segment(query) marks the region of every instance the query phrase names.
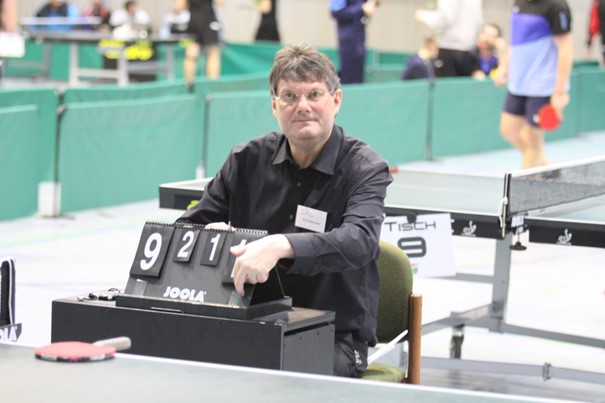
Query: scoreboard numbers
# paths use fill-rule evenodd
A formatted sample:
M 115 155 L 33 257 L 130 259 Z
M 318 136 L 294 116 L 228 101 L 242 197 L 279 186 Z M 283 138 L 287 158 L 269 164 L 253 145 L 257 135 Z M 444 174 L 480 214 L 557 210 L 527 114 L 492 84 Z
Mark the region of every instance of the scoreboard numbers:
M 146 271 L 152 268 L 158 257 L 161 249 L 162 243 L 162 238 L 160 234 L 156 232 L 151 234 L 147 240 L 145 244 L 144 250 L 144 254 L 145 258 L 140 260 L 140 266 L 141 270 Z
M 173 226 L 157 226 L 146 223 L 143 229 L 130 273 L 136 275 L 151 277 L 159 277 L 174 230 Z
M 227 233 L 223 232 L 217 233 L 210 233 L 205 243 L 203 252 L 200 261 L 201 265 L 213 266 L 217 266 L 221 255 L 222 249 Z
M 189 262 L 193 253 L 194 247 L 199 234 L 199 230 L 190 229 L 188 228 L 182 228 L 176 231 L 176 238 L 178 243 L 176 250 L 176 254 L 174 257 L 174 261 L 179 262 Z

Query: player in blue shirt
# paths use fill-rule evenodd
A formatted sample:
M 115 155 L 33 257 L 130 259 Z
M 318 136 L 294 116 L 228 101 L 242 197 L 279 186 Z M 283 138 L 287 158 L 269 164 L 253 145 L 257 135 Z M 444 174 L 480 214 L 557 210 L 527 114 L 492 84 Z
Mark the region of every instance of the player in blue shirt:
M 539 127 L 538 123 L 534 117 L 542 106 L 549 103 L 555 108 L 561 120 L 563 116 L 563 111 L 569 102 L 569 82 L 573 61 L 573 38 L 571 32 L 571 13 L 566 0 L 516 0 L 512 11 L 511 24 L 511 35 L 508 61 L 501 63 L 496 83 L 508 80 L 508 92 L 501 117 L 500 130 L 505 140 L 522 152 L 522 167 L 527 168 L 545 165 L 549 163 L 544 150 L 544 139 L 545 131 Z

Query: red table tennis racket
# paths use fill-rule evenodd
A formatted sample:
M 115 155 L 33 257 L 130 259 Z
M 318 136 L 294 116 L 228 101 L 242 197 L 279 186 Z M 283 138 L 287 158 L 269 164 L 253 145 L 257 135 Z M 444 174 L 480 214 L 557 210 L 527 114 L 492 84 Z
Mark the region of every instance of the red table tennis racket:
M 82 362 L 99 361 L 113 358 L 116 352 L 130 348 L 131 344 L 131 340 L 127 337 L 118 337 L 114 338 L 102 340 L 91 343 L 73 341 L 65 342 L 57 342 L 34 349 L 36 358 L 49 361 L 64 362 Z
M 547 104 L 542 106 L 536 115 L 534 115 L 534 120 L 539 126 L 541 128 L 549 131 L 557 129 L 561 122 L 556 110 L 551 104 Z

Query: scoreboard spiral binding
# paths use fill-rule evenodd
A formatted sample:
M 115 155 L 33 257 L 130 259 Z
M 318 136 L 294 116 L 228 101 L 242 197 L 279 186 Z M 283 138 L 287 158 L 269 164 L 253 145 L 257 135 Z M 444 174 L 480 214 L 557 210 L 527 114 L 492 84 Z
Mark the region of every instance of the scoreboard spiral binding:
M 283 311 L 291 308 L 291 298 L 284 296 L 277 269 L 271 270 L 267 283 L 245 284 L 245 297 L 240 297 L 235 291 L 232 275 L 235 258 L 230 252 L 231 246 L 244 245 L 267 235 L 266 231 L 236 228 L 226 230 L 206 229 L 204 225 L 178 222 L 173 223 L 145 222 L 124 292 L 116 297 L 116 306 L 164 311 L 187 314 L 247 319 Z

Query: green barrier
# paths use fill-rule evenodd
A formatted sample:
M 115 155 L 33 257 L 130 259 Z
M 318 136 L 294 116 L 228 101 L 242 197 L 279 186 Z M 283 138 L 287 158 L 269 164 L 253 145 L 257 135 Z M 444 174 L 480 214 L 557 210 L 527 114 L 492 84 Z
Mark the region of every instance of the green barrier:
M 255 73 L 263 73 L 268 74 L 272 67 L 274 59 L 275 53 L 284 46 L 280 44 L 271 42 L 256 42 L 252 44 L 236 43 L 230 43 L 223 47 L 221 57 L 221 74 L 225 75 Z M 321 52 L 327 55 L 329 59 L 333 62 L 337 69 L 339 68 L 338 48 L 316 48 Z M 372 65 L 375 59 L 374 50 L 368 49 L 366 55 L 366 66 Z
M 0 107 L 0 161 L 2 161 L 2 169 L 0 169 L 0 193 L 1 197 L 0 220 L 13 219 L 32 215 L 37 211 L 38 201 L 37 196 L 38 184 L 42 179 L 39 167 L 42 149 L 38 146 L 39 136 L 38 129 L 39 111 L 37 106 L 33 105 L 11 107 Z
M 428 119 L 429 86 L 426 81 L 405 82 L 401 81 L 385 84 L 375 84 L 353 85 L 343 87 L 343 100 L 340 111 L 335 122 L 344 128 L 347 134 L 365 140 L 369 145 L 392 165 L 400 163 L 425 159 L 425 153 Z
M 402 70 L 407 60 L 408 58 L 415 53 L 401 52 L 395 52 L 379 51 L 375 51 L 374 62 L 380 65 L 399 65 Z
M 348 134 L 362 139 L 392 164 L 416 160 L 424 158 L 427 126 L 428 84 L 424 82 L 410 83 L 399 82 L 390 84 L 358 85 L 344 86 L 344 101 L 337 119 L 337 124 L 342 125 Z M 247 92 L 216 93 L 210 94 L 207 106 L 207 145 L 205 149 L 206 174 L 212 176 L 220 169 L 232 147 L 255 137 L 263 135 L 273 130 L 279 130 L 279 126 L 272 114 L 270 97 L 268 91 L 251 91 Z M 237 119 L 233 119 L 233 111 L 238 111 Z M 397 105 L 396 111 L 393 110 L 393 105 Z
M 160 183 L 191 179 L 195 176 L 195 168 L 200 156 L 201 137 L 197 135 L 196 118 L 198 101 L 193 94 L 144 100 L 137 100 L 85 103 L 73 104 L 66 109 L 61 118 L 59 175 L 62 191 L 62 212 L 68 212 L 157 198 L 157 188 Z
M 510 147 L 501 137 L 499 131 L 500 116 L 506 93 L 505 89 L 496 87 L 491 80 L 479 81 L 468 78 L 443 78 L 436 80 L 433 96 L 433 123 L 431 143 L 432 147 L 431 157 L 435 158 L 504 149 Z
M 82 102 L 101 102 L 117 100 L 126 100 L 154 98 L 167 96 L 184 95 L 188 92 L 184 81 L 180 81 L 168 82 L 162 81 L 160 82 L 132 83 L 126 86 L 108 85 L 100 85 L 88 87 L 73 87 L 69 88 L 64 92 L 62 100 L 66 104 L 70 104 Z
M 271 131 L 278 130 L 278 124 L 272 113 L 270 96 L 268 90 L 256 91 L 215 93 L 208 96 L 207 111 L 207 134 L 205 151 L 206 175 L 211 176 L 215 175 L 223 164 L 233 146 L 255 137 L 261 136 Z
M 240 43 L 230 43 L 223 47 L 221 54 L 221 74 L 225 75 L 253 73 L 263 73 L 268 74 L 272 66 L 275 53 L 283 46 L 277 43 L 244 44 Z
M 56 175 L 55 169 L 56 163 L 56 156 L 57 111 L 59 104 L 57 92 L 54 88 L 37 87 L 39 88 L 0 89 L 0 107 L 4 107 L 26 105 L 35 105 L 38 107 L 36 115 L 32 122 L 28 122 L 36 125 L 37 140 L 35 144 L 36 148 L 41 151 L 38 154 L 39 161 L 38 165 L 40 170 L 39 174 L 42 181 L 51 181 L 55 179 Z
M 605 70 L 594 70 L 592 71 L 582 71 L 578 78 L 578 114 L 578 132 L 582 133 L 601 130 L 605 130 L 605 114 L 603 111 L 603 106 L 605 98 Z
M 248 73 L 250 74 L 245 74 L 222 76 L 216 79 L 210 79 L 206 77 L 198 77 L 194 82 L 194 93 L 204 97 L 210 93 L 232 91 L 260 90 L 265 89 L 269 94 L 269 80 L 268 73 Z
M 598 60 L 588 59 L 577 59 L 573 61 L 573 70 L 575 71 L 588 70 L 592 70 L 600 68 Z
M 399 81 L 403 80 L 401 78 L 404 69 L 403 64 L 391 64 L 387 65 L 373 65 L 367 68 L 365 72 L 365 78 L 364 76 L 365 83 L 375 83 L 380 82 Z
M 201 77 L 196 79 L 194 85 L 194 92 L 200 100 L 200 108 L 199 110 L 200 124 L 204 145 L 201 149 L 207 150 L 206 144 L 208 140 L 208 128 L 205 122 L 207 122 L 207 104 L 213 101 L 209 98 L 210 94 L 226 92 L 231 92 L 263 90 L 268 94 L 269 92 L 268 75 L 264 73 L 249 74 L 226 76 L 222 76 L 216 79 L 210 79 L 206 77 Z M 202 154 L 201 161 L 207 161 L 207 156 Z

